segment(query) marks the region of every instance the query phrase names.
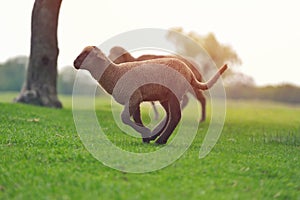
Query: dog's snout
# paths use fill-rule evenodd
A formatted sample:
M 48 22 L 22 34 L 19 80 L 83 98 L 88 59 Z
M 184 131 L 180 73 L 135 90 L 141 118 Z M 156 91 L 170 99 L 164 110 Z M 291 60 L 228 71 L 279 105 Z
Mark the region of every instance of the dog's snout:
M 81 62 L 77 59 L 75 60 L 74 60 L 73 64 L 76 69 L 79 69 L 81 64 Z

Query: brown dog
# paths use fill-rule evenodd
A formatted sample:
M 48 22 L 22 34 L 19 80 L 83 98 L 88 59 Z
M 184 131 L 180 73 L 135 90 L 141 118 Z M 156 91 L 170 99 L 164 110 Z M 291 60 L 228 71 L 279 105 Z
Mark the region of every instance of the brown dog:
M 185 63 L 178 59 L 174 58 L 165 58 L 134 62 L 130 62 L 119 64 L 114 63 L 101 52 L 101 50 L 94 46 L 87 46 L 74 61 L 74 67 L 77 69 L 85 69 L 89 71 L 94 78 L 108 93 L 112 95 L 117 102 L 125 106 L 121 116 L 124 123 L 129 125 L 137 131 L 141 133 L 144 142 L 148 142 L 159 137 L 156 141 L 157 144 L 165 144 L 181 119 L 181 111 L 179 102 L 188 91 L 188 87 L 183 87 L 183 83 L 176 79 L 174 82 L 174 74 L 180 74 L 183 79 L 191 85 L 194 90 L 206 90 L 213 86 L 219 78 L 221 74 L 223 74 L 227 68 L 227 65 L 222 66 L 219 70 L 208 82 L 204 83 L 198 81 L 193 73 Z M 148 128 L 144 127 L 140 117 L 140 103 L 145 101 L 160 101 L 166 112 L 166 119 L 161 129 L 152 135 L 151 131 Z M 142 85 L 131 93 L 126 89 L 131 88 L 125 84 L 123 85 L 125 89 L 117 88 L 117 92 L 114 91 L 119 81 L 128 73 L 133 72 L 135 73 L 131 80 L 124 80 L 133 85 L 138 80 L 152 76 L 156 71 L 157 80 L 164 82 L 169 82 L 173 84 L 172 87 L 176 89 L 175 92 L 159 84 L 151 83 Z M 133 116 L 135 122 L 130 121 L 130 116 Z
M 126 62 L 142 61 L 146 60 L 162 58 L 176 58 L 184 62 L 190 69 L 194 74 L 197 80 L 201 82 L 203 81 L 203 78 L 196 66 L 197 64 L 192 61 L 179 56 L 167 55 L 143 55 L 139 57 L 135 58 L 127 51 L 123 48 L 119 46 L 114 46 L 116 47 L 111 48 L 110 53 L 108 57 L 110 59 L 115 63 L 118 64 Z M 195 94 L 202 107 L 202 111 L 201 122 L 205 121 L 206 117 L 206 99 L 202 91 L 203 90 L 196 90 L 191 94 Z M 188 101 L 188 96 L 184 95 L 181 106 L 182 109 L 187 105 Z M 155 113 L 157 113 L 156 109 L 155 111 L 154 109 Z M 152 107 L 155 108 L 155 106 Z

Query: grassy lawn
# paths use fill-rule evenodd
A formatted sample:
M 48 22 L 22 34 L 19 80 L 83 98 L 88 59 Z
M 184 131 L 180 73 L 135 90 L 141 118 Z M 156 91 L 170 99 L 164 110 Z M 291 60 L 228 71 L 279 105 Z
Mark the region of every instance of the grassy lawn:
M 0 199 L 300 199 L 300 106 L 291 106 L 268 102 L 244 101 L 228 101 L 226 121 L 222 134 L 217 144 L 209 155 L 203 159 L 199 159 L 199 150 L 209 124 L 209 120 L 200 125 L 197 135 L 191 146 L 181 158 L 166 168 L 153 172 L 141 174 L 132 174 L 121 172 L 107 167 L 93 157 L 85 148 L 77 134 L 73 120 L 70 97 L 61 97 L 66 108 L 59 110 L 9 103 L 15 94 L 0 94 Z M 152 144 L 146 145 L 137 139 L 126 136 L 115 126 L 110 109 L 109 100 L 100 100 L 97 104 L 97 116 L 107 128 L 109 138 L 129 150 L 135 151 L 143 149 L 152 151 L 159 147 Z

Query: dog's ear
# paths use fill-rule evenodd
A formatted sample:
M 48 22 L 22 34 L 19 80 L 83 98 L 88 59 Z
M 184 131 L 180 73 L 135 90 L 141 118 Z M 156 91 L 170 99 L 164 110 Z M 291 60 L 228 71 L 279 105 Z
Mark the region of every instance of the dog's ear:
M 121 60 L 121 62 L 128 62 L 126 54 L 128 53 L 123 47 L 117 46 L 115 46 L 111 48 L 109 58 L 113 60 L 116 60 L 117 62 Z
M 121 55 L 127 52 L 125 49 L 119 46 L 113 46 L 115 47 L 111 48 L 110 53 L 113 54 L 117 55 Z

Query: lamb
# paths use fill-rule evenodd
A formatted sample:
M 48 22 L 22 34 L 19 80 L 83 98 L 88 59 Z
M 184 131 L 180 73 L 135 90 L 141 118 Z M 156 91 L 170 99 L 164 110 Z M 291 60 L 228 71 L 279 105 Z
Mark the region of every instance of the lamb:
M 171 55 L 152 55 L 148 54 L 135 58 L 127 51 L 123 48 L 119 46 L 114 46 L 116 47 L 111 48 L 110 53 L 108 57 L 110 59 L 115 63 L 118 64 L 126 62 L 141 61 L 152 59 L 165 58 L 177 58 L 185 63 L 190 69 L 194 74 L 197 80 L 201 82 L 203 81 L 203 78 L 196 66 L 197 64 L 192 61 L 179 56 Z M 195 94 L 197 98 L 201 105 L 202 109 L 201 117 L 200 122 L 201 122 L 205 121 L 206 117 L 206 99 L 202 91 L 200 90 L 196 90 L 191 94 Z M 184 95 L 181 107 L 182 109 L 187 105 L 188 101 L 188 96 Z M 158 118 L 158 113 L 153 103 L 154 102 L 152 102 L 156 118 Z
M 213 86 L 219 78 L 225 71 L 228 68 L 226 64 L 220 68 L 218 72 L 211 79 L 205 83 L 199 82 L 195 77 L 193 73 L 184 62 L 176 58 L 165 58 L 117 64 L 113 63 L 109 58 L 104 55 L 100 49 L 94 46 L 87 46 L 74 61 L 74 67 L 77 69 L 84 69 L 89 71 L 93 77 L 102 87 L 107 93 L 111 94 L 116 101 L 125 106 L 121 116 L 123 123 L 130 126 L 141 134 L 144 142 L 149 143 L 150 140 L 155 140 L 158 136 L 159 138 L 154 142 L 158 144 L 165 144 L 181 119 L 181 111 L 179 102 L 187 91 L 187 88 L 182 87 L 182 84 L 173 84 L 179 89 L 175 92 L 159 84 L 153 83 L 145 84 L 134 90 L 133 93 L 121 89 L 114 93 L 114 90 L 117 85 L 123 78 L 126 74 L 133 70 L 135 73 L 134 78 L 127 82 L 134 84 L 136 80 L 148 77 L 159 69 L 164 69 L 161 67 L 165 65 L 165 69 L 169 69 L 168 73 L 163 74 L 159 73 L 164 79 L 174 82 L 174 76 L 169 74 L 170 69 L 183 77 L 183 79 L 191 85 L 193 89 L 206 90 Z M 166 112 L 166 119 L 157 126 L 161 128 L 153 133 L 148 128 L 143 125 L 140 114 L 140 103 L 145 101 L 159 101 L 165 110 Z M 130 118 L 132 115 L 134 122 L 132 122 Z

